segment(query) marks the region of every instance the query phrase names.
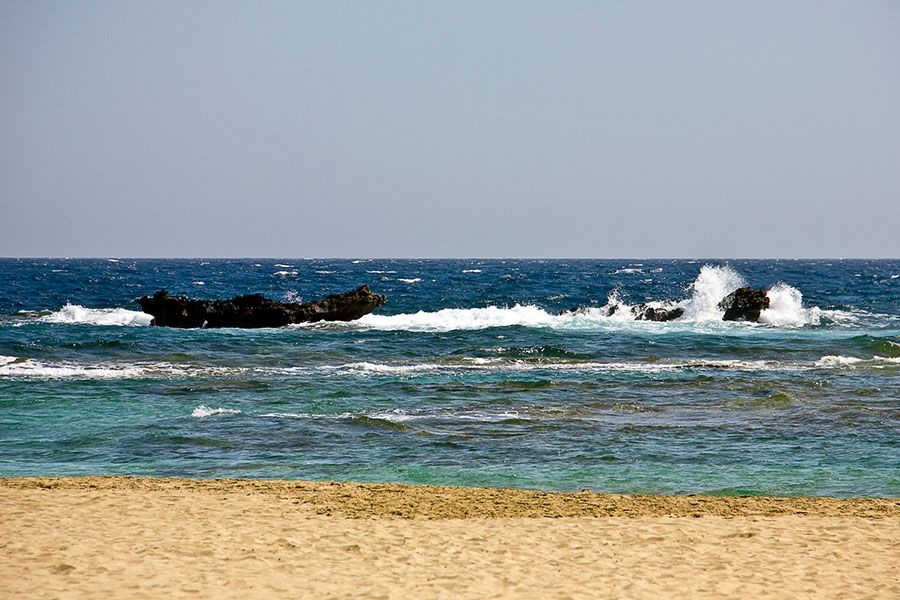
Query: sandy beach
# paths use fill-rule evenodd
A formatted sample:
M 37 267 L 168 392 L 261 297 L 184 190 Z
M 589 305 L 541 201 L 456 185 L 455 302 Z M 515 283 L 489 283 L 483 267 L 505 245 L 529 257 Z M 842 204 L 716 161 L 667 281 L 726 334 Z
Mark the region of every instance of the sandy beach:
M 409 486 L 386 484 L 320 483 L 281 481 L 152 479 L 109 477 L 0 479 L 0 548 L 0 598 L 348 598 L 614 598 L 703 597 L 788 598 L 900 598 L 900 499 L 757 498 L 753 497 L 642 496 Z

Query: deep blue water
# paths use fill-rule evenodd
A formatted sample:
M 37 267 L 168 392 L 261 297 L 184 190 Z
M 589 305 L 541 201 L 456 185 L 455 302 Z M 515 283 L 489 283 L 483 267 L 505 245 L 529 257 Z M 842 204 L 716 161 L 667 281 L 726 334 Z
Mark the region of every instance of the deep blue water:
M 900 496 L 900 261 L 472 260 L 135 260 L 1 259 L 0 264 L 0 475 L 95 474 L 355 480 L 622 492 L 868 496 Z M 388 304 L 359 321 L 256 330 L 152 328 L 133 300 L 162 288 L 199 298 L 223 298 L 255 291 L 280 300 L 308 301 L 365 284 L 388 296 Z M 721 322 L 717 301 L 743 283 L 771 289 L 772 305 L 759 324 Z M 634 322 L 628 316 L 631 304 L 668 301 L 685 307 L 685 317 L 670 323 Z M 558 315 L 574 305 L 594 308 L 579 315 Z M 607 317 L 613 303 L 623 307 Z

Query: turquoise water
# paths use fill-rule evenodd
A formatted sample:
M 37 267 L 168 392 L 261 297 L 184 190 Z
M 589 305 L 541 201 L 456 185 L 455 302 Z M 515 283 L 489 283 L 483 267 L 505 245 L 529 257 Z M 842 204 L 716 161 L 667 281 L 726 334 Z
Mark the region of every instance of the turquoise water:
M 0 475 L 124 474 L 190 477 L 233 477 L 371 481 L 625 492 L 869 496 L 900 496 L 900 261 L 470 260 L 132 260 L 0 259 Z M 364 284 L 388 296 L 388 304 L 359 321 L 255 330 L 180 330 L 152 327 L 133 299 L 161 288 L 203 299 L 258 292 L 279 300 L 308 301 Z M 717 301 L 741 284 L 771 288 L 772 305 L 759 324 L 721 322 Z M 632 322 L 627 307 L 644 302 L 683 306 L 686 316 L 670 323 Z M 558 314 L 576 305 L 591 308 L 576 315 Z M 608 317 L 611 305 L 624 307 Z

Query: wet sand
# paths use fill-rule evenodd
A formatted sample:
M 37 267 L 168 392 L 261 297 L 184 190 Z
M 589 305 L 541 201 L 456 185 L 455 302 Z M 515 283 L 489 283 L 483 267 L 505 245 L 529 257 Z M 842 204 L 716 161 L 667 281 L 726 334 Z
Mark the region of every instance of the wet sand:
M 870 499 L 644 496 L 368 484 L 238 480 L 204 480 L 92 477 L 0 479 L 0 598 L 346 598 L 623 598 L 689 597 L 694 598 L 900 598 L 900 499 Z

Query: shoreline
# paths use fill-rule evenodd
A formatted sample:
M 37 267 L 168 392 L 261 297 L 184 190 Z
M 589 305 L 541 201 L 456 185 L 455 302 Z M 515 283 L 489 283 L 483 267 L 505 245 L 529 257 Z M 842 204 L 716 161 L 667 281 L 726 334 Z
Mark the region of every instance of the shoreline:
M 497 489 L 267 480 L 202 480 L 123 477 L 0 477 L 0 553 L 0 597 L 7 598 L 480 598 L 725 598 L 900 598 L 900 498 L 776 498 L 704 496 L 638 496 Z
M 385 483 L 250 479 L 197 479 L 120 476 L 22 477 L 0 478 L 0 489 L 160 493 L 188 493 L 212 495 L 277 495 L 277 499 L 291 502 L 294 509 L 309 514 L 340 516 L 346 518 L 393 518 L 416 519 L 628 517 L 646 516 L 693 517 L 707 516 L 742 517 L 767 517 L 793 515 L 881 518 L 900 518 L 900 498 L 863 497 L 843 498 L 813 496 L 779 497 L 741 495 L 737 496 L 635 494 L 598 493 L 587 490 L 579 492 L 563 492 L 502 488 L 478 488 Z

